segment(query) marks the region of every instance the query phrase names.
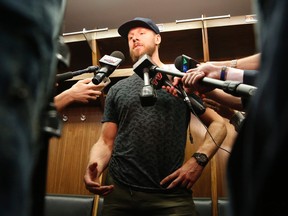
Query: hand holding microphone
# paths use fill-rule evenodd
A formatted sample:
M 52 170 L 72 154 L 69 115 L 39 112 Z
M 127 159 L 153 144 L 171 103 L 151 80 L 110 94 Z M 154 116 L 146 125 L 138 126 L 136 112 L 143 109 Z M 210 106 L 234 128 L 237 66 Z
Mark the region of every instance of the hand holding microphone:
M 211 85 L 205 85 L 202 81 L 204 77 L 211 79 L 209 78 L 215 79 L 220 81 L 220 77 L 218 74 L 219 71 L 219 75 L 222 67 L 216 66 L 209 63 L 204 63 L 206 64 L 200 65 L 196 68 L 188 68 L 188 72 L 183 76 L 182 81 L 185 87 L 190 88 L 194 91 L 197 91 L 202 94 L 209 92 L 213 90 L 219 86 Z M 175 65 L 178 69 L 180 68 L 179 64 L 180 63 L 175 61 Z
M 175 67 L 180 71 L 185 73 L 188 72 L 187 74 L 183 74 L 183 76 L 181 80 L 185 87 L 189 88 L 193 91 L 197 91 L 200 93 L 205 93 L 211 91 L 216 88 L 215 86 L 207 85 L 202 85 L 204 84 L 200 81 L 205 77 L 205 73 L 202 72 L 201 67 L 206 71 L 206 70 L 197 60 L 193 59 L 190 57 L 183 54 L 183 55 L 177 57 L 174 62 Z M 210 72 L 215 71 L 214 65 L 211 65 L 212 68 L 207 68 L 207 70 L 212 71 Z M 210 78 L 214 78 L 216 77 L 212 77 Z
M 234 81 L 228 80 L 224 81 L 219 78 L 225 74 L 225 70 L 221 66 L 220 73 L 219 77 L 219 68 L 212 68 L 214 67 L 218 67 L 211 64 L 204 64 L 206 65 L 201 65 L 197 68 L 189 70 L 189 73 L 174 74 L 175 76 L 184 77 L 182 80 L 185 86 L 193 86 L 197 91 L 201 91 L 201 93 L 206 92 L 215 88 L 219 88 L 228 93 L 234 96 L 247 97 L 254 95 L 257 89 L 256 87 L 238 82 L 239 81 Z M 175 61 L 175 67 L 180 71 L 182 67 L 182 61 Z M 207 77 L 203 71 L 209 71 L 210 76 L 214 78 Z
M 110 82 L 109 78 L 105 78 L 105 80 L 98 85 L 93 84 L 92 82 L 92 78 L 86 78 L 76 82 L 73 86 L 68 89 L 67 89 L 54 97 L 54 103 L 57 110 L 60 111 L 66 107 L 68 105 L 75 102 L 80 103 L 88 103 L 89 101 L 96 100 L 102 93 L 102 89 L 110 83 Z

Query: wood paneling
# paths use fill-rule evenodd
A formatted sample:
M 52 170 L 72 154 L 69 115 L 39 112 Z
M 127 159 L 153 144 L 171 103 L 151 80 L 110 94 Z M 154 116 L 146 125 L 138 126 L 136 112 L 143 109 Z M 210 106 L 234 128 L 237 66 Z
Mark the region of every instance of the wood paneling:
M 74 107 L 65 109 L 62 113 L 64 115 L 69 119 L 64 123 L 61 138 L 51 138 L 49 145 L 47 183 L 47 192 L 50 193 L 77 194 L 89 194 L 84 185 L 83 178 L 87 164 L 88 157 L 91 146 L 96 142 L 100 134 L 101 126 L 102 108 L 95 106 L 91 107 Z M 83 121 L 84 115 L 86 119 Z

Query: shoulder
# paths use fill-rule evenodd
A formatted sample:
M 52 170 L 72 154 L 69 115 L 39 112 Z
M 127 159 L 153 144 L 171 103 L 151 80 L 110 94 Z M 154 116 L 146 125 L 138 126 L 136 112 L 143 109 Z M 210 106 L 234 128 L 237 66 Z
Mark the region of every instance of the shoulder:
M 143 83 L 142 77 L 141 79 L 137 74 L 133 73 L 135 74 L 133 74 L 130 76 L 122 79 L 118 81 L 111 87 L 112 89 L 112 87 L 115 88 L 124 87 L 122 86 L 130 85 L 134 83 Z

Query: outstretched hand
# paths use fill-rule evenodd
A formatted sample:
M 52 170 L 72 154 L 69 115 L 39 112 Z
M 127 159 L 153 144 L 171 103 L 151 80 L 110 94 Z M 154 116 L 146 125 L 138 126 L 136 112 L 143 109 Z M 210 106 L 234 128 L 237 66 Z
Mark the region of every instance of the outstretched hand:
M 84 177 L 84 181 L 86 189 L 92 193 L 103 196 L 107 195 L 113 191 L 114 187 L 114 185 L 104 185 L 102 186 L 100 182 L 100 173 L 98 173 L 97 167 L 97 163 L 93 163 L 89 165 L 88 164 Z

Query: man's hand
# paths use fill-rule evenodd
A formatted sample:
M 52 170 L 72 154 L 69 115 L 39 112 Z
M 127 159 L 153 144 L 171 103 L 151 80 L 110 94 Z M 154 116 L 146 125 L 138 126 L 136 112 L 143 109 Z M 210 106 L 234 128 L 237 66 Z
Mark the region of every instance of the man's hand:
M 114 185 L 112 185 L 102 186 L 99 179 L 100 175 L 98 172 L 97 167 L 97 163 L 92 163 L 87 167 L 86 172 L 84 176 L 84 182 L 87 190 L 91 192 L 92 193 L 104 196 L 107 195 L 113 191 L 114 187 Z
M 223 67 L 212 65 L 214 64 L 206 63 L 202 63 L 204 64 L 200 64 L 197 68 L 188 70 L 182 78 L 182 81 L 184 85 L 184 87 L 188 88 L 192 88 L 193 91 L 196 91 L 202 94 L 213 90 L 215 87 L 208 86 L 204 84 L 200 83 L 204 77 L 207 77 L 215 79 L 220 79 L 220 75 L 221 69 Z
M 160 183 L 162 185 L 170 183 L 167 188 L 167 189 L 171 189 L 177 187 L 175 186 L 179 186 L 183 188 L 191 189 L 194 184 L 202 174 L 204 167 L 200 166 L 196 161 L 195 158 L 190 158 L 184 165 L 168 176 L 163 179 Z

